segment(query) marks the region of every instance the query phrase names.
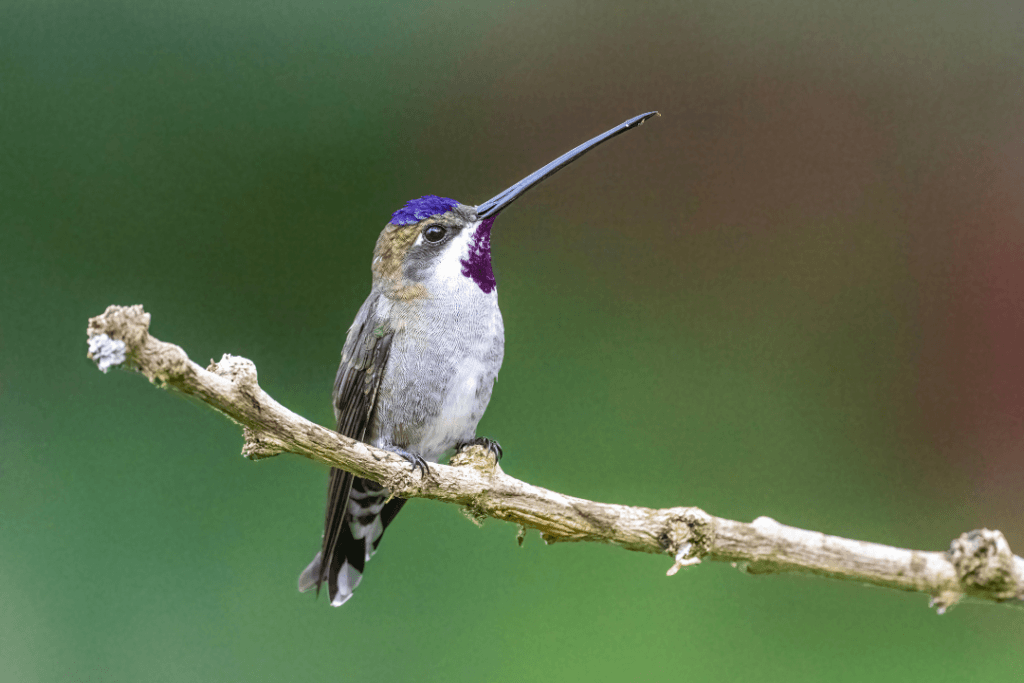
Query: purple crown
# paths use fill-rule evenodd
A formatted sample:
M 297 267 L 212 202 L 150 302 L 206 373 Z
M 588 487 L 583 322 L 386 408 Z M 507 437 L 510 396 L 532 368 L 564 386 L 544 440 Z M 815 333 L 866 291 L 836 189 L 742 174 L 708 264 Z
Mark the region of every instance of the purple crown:
M 406 225 L 415 223 L 435 215 L 442 214 L 450 210 L 458 203 L 454 200 L 433 195 L 427 195 L 422 197 L 408 201 L 404 207 L 395 212 L 392 217 L 391 223 L 395 225 Z

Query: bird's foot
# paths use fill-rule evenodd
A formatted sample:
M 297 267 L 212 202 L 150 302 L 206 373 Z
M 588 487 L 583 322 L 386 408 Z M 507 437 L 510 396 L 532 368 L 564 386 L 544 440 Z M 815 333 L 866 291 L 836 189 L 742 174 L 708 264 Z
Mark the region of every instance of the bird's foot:
M 429 467 L 427 461 L 418 455 L 398 448 L 392 447 L 392 450 L 410 462 L 412 471 L 415 472 L 418 468 L 421 473 L 421 478 L 426 478 L 429 474 Z
M 502 448 L 497 441 L 483 437 L 478 437 L 466 442 L 463 442 L 456 445 L 456 452 L 460 451 L 469 446 L 477 445 L 481 446 L 494 457 L 495 463 L 500 462 L 503 454 Z

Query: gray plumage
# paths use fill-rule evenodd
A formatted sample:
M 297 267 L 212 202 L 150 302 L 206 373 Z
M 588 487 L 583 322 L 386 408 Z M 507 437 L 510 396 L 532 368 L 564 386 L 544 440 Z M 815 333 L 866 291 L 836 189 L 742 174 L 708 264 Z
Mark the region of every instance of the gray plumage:
M 477 425 L 487 406 L 503 358 L 504 332 L 495 289 L 486 292 L 463 270 L 480 224 L 472 208 L 456 204 L 451 210 L 411 225 L 387 225 L 375 250 L 373 287 L 348 332 L 334 389 L 334 403 L 338 431 L 381 448 L 402 453 L 415 467 L 421 459 L 431 463 L 456 445 L 473 441 Z M 336 469 L 331 474 L 323 544 L 321 550 L 300 577 L 299 590 L 308 590 L 327 582 L 332 605 L 344 604 L 360 580 L 365 562 L 373 555 L 384 531 L 404 502 L 397 498 L 386 504 L 389 492 L 376 484 Z M 421 235 L 425 227 L 444 228 L 445 236 L 434 244 Z

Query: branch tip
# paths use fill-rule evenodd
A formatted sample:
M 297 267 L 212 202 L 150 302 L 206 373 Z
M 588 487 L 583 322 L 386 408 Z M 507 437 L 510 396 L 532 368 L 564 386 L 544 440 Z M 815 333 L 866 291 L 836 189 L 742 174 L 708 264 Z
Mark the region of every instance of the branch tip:
M 112 339 L 105 333 L 89 336 L 87 357 L 95 362 L 99 370 L 105 374 L 113 367 L 121 365 L 126 359 L 126 344 L 120 340 Z
M 148 335 L 150 317 L 143 309 L 141 305 L 127 307 L 110 305 L 102 315 L 90 318 L 87 330 L 88 342 L 88 352 L 87 357 L 94 361 L 102 372 L 107 373 L 110 368 L 124 364 L 143 343 Z
M 968 589 L 988 593 L 998 600 L 1024 599 L 1024 576 L 1021 576 L 1021 568 L 1015 558 L 1003 534 L 997 530 L 984 528 L 964 533 L 953 541 L 947 554 L 955 569 L 960 583 Z

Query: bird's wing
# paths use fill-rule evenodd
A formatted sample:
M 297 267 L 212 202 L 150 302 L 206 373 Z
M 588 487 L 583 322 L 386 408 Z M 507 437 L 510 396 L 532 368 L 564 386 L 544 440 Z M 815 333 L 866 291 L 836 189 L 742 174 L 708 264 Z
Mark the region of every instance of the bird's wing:
M 377 402 L 378 391 L 390 351 L 393 334 L 375 314 L 379 296 L 371 295 L 360 310 L 348 334 L 334 387 L 333 398 L 338 433 L 365 442 L 368 438 Z M 339 573 L 346 559 L 346 538 L 351 534 L 346 519 L 354 478 L 351 473 L 334 468 L 330 474 L 324 532 L 321 551 L 300 579 L 300 588 L 305 590 L 315 585 L 318 591 L 322 582 L 327 581 L 332 604 L 339 589 Z
M 334 387 L 333 398 L 338 433 L 365 442 L 369 432 L 380 384 L 389 355 L 393 333 L 384 322 L 376 317 L 376 306 L 380 296 L 371 296 L 364 304 L 348 333 Z

